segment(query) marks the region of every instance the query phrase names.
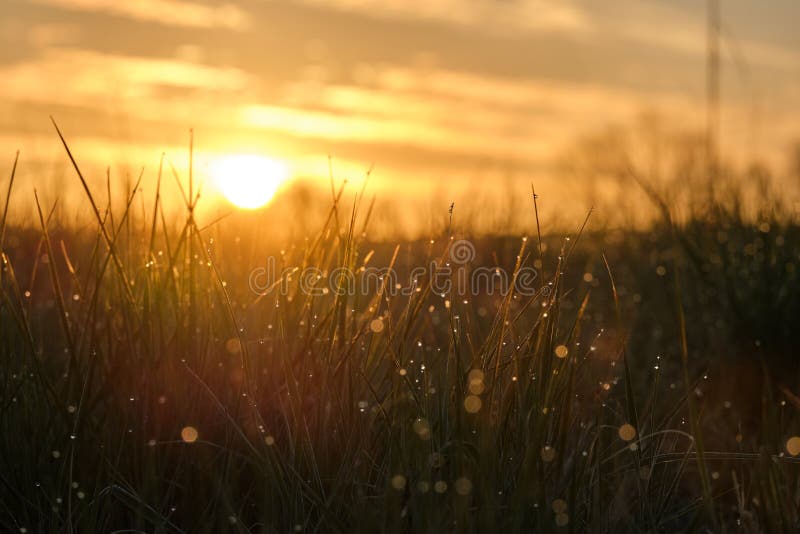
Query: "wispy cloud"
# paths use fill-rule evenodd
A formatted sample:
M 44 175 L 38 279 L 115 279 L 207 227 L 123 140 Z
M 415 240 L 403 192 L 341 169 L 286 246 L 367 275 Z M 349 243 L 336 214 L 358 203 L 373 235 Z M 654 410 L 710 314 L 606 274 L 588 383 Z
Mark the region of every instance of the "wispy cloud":
M 42 57 L 30 61 L 3 67 L 0 71 L 6 82 L 0 86 L 0 94 L 5 99 L 46 103 L 75 104 L 91 102 L 97 104 L 114 100 L 150 97 L 160 88 L 169 87 L 196 89 L 208 92 L 219 91 L 236 91 L 245 88 L 250 78 L 245 72 L 232 68 L 218 68 L 184 61 L 105 54 L 81 49 L 47 49 Z
M 181 0 L 135 0 L 131 1 L 109 0 L 32 0 L 38 3 L 65 9 L 79 11 L 98 12 L 166 25 L 202 28 L 225 28 L 233 30 L 241 30 L 249 27 L 249 18 L 243 10 L 233 4 L 219 4 L 209 5 Z
M 605 12 L 603 8 L 578 3 L 572 0 L 516 0 L 503 2 L 495 0 L 429 0 L 425 2 L 413 2 L 406 0 L 288 0 L 327 9 L 351 12 L 366 17 L 399 20 L 433 21 L 441 24 L 466 27 L 484 34 L 497 34 L 505 36 L 529 32 L 550 32 L 556 34 L 596 40 L 605 43 L 617 40 L 668 52 L 701 58 L 706 52 L 705 19 L 702 10 L 690 10 L 666 3 L 652 3 L 642 4 L 625 0 L 616 3 L 617 11 Z M 755 65 L 796 72 L 800 67 L 800 57 L 794 49 L 750 39 L 736 39 L 730 32 L 730 28 L 724 28 L 723 37 L 727 53 L 742 55 L 741 59 Z
M 396 66 L 376 70 L 371 87 L 343 84 L 331 84 L 323 87 L 292 85 L 285 88 L 287 98 L 277 103 L 245 105 L 239 115 L 242 124 L 298 136 L 371 143 L 375 146 L 388 143 L 436 151 L 479 153 L 498 160 L 507 159 L 540 163 L 555 154 L 577 134 L 586 133 L 608 123 L 633 119 L 645 106 L 656 107 L 666 113 L 687 116 L 693 105 L 682 96 L 669 93 L 645 96 L 629 89 L 565 82 L 488 77 L 464 72 L 442 69 L 415 69 Z
M 472 0 L 468 2 L 461 0 L 429 0 L 422 2 L 403 0 L 294 0 L 304 3 L 326 8 L 357 12 L 363 15 L 375 17 L 432 20 L 449 24 L 478 27 L 487 32 L 497 32 L 506 33 L 511 30 L 568 31 L 578 32 L 587 30 L 590 26 L 590 21 L 585 15 L 582 9 L 570 0 L 564 0 L 556 2 L 547 0 L 520 0 L 505 2 L 494 0 Z
M 674 21 L 664 22 L 670 27 L 669 31 L 653 32 L 651 28 L 641 25 L 627 25 L 617 29 L 618 34 L 633 42 L 696 57 L 704 57 L 707 53 L 706 28 L 696 21 Z M 795 50 L 753 40 L 738 40 L 728 33 L 723 33 L 724 55 L 729 56 L 734 55 L 734 59 L 744 61 L 754 65 L 796 72 L 800 70 L 800 54 Z
M 247 132 L 265 132 L 290 142 L 299 153 L 304 145 L 332 144 L 371 146 L 379 159 L 382 147 L 402 146 L 434 153 L 474 153 L 496 161 L 511 160 L 541 165 L 552 159 L 578 135 L 592 132 L 607 124 L 630 121 L 646 108 L 693 122 L 700 110 L 689 96 L 674 92 L 642 93 L 630 88 L 552 80 L 495 77 L 441 68 L 415 68 L 392 65 L 376 67 L 370 85 L 343 83 L 310 86 L 289 82 L 269 95 L 259 92 L 259 78 L 236 68 L 211 66 L 185 61 L 105 54 L 79 49 L 49 49 L 38 59 L 0 69 L 0 76 L 8 82 L 0 87 L 0 97 L 9 102 L 36 102 L 44 105 L 91 106 L 99 110 L 128 113 L 137 120 L 157 122 L 183 128 L 192 126 L 218 129 L 230 137 Z M 725 106 L 726 118 L 742 114 L 733 102 Z M 46 81 L 58 80 L 57 86 Z

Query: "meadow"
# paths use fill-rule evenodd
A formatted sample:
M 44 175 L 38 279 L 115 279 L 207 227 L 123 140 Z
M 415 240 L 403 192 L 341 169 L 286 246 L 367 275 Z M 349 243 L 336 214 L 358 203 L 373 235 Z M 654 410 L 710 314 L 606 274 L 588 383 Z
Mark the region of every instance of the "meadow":
M 79 230 L 59 224 L 37 197 L 37 225 L 7 225 L 9 211 L 31 199 L 9 180 L 2 196 L 0 340 L 0 529 L 5 532 L 626 532 L 795 532 L 800 526 L 800 441 L 796 319 L 800 316 L 800 230 L 796 209 L 767 187 L 755 201 L 736 189 L 675 216 L 670 200 L 641 182 L 658 215 L 647 228 L 594 228 L 591 214 L 568 235 L 549 231 L 535 196 L 524 192 L 531 223 L 527 235 L 471 235 L 457 207 L 441 207 L 448 225 L 431 237 L 397 244 L 369 239 L 373 206 L 365 195 L 334 183 L 329 202 L 305 207 L 323 216 L 315 231 L 288 246 L 266 249 L 251 241 L 254 232 L 240 234 L 223 223 L 202 226 L 193 218 L 198 197 L 187 176 L 180 176 L 185 207 L 177 227 L 168 221 L 160 194 L 143 199 L 135 186 L 121 211 L 90 187 L 74 159 L 74 185 L 83 189 L 93 220 Z M 439 269 L 451 283 L 486 267 L 508 274 L 509 291 L 465 291 L 455 282 L 441 289 Z M 373 267 L 398 272 L 359 290 L 351 281 Z M 271 262 L 286 275 L 253 287 L 253 272 Z M 454 247 L 471 246 L 466 260 Z

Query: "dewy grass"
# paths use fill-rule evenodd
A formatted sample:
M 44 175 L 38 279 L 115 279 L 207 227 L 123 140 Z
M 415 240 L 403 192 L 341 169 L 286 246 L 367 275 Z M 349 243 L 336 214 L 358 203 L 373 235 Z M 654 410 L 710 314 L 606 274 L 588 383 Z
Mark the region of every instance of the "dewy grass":
M 531 254 L 525 237 L 500 259 L 490 256 L 503 247 L 490 243 L 485 256 L 466 263 L 453 262 L 457 209 L 448 234 L 409 255 L 406 244 L 385 248 L 367 241 L 371 204 L 363 214 L 364 191 L 347 207 L 344 187 L 333 187 L 328 216 L 317 234 L 275 255 L 289 274 L 261 295 L 250 291 L 247 272 L 263 263 L 264 251 L 249 252 L 220 226 L 198 227 L 193 215 L 200 195 L 189 180 L 184 224 L 175 231 L 167 223 L 161 200 L 161 164 L 151 211 L 136 219 L 137 184 L 128 192 L 123 214 L 98 204 L 63 136 L 59 133 L 94 214 L 95 235 L 78 237 L 54 228 L 37 199 L 40 244 L 34 252 L 4 249 L 0 309 L 0 524 L 2 531 L 52 532 L 393 531 L 669 531 L 735 528 L 790 530 L 798 526 L 796 460 L 783 452 L 781 438 L 797 429 L 794 411 L 767 400 L 763 406 L 771 442 L 760 449 L 710 449 L 696 397 L 703 380 L 691 364 L 681 302 L 678 306 L 681 351 L 670 366 L 680 372 L 667 377 L 668 357 L 658 358 L 655 370 L 646 356 L 633 352 L 619 287 L 610 275 L 614 265 L 606 261 L 606 287 L 580 285 L 571 275 L 585 276 L 576 259 L 588 238 L 557 241 L 539 233 L 539 210 L 535 194 L 536 250 Z M 509 261 L 512 282 L 535 261 L 542 267 L 532 295 L 512 289 L 502 296 L 439 292 L 432 269 L 417 278 L 413 291 L 400 295 L 387 275 L 369 292 L 336 291 L 349 282 L 343 274 L 328 291 L 308 292 L 300 275 L 310 267 L 325 272 L 359 272 L 383 260 L 391 271 L 420 263 L 451 270 L 454 279 L 484 263 Z M 598 299 L 608 299 L 617 319 L 602 327 L 589 320 Z M 663 387 L 676 375 L 683 388 Z M 4 227 L 2 235 L 31 230 Z M 35 274 L 46 267 L 48 280 Z

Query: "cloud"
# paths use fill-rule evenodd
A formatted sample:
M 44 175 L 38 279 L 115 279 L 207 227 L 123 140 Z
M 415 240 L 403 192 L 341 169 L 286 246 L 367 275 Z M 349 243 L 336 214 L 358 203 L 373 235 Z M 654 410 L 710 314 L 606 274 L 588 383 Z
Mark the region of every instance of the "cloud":
M 705 17 L 702 9 L 687 10 L 674 5 L 654 3 L 641 4 L 630 0 L 620 0 L 602 8 L 588 4 L 581 6 L 573 0 L 429 0 L 425 2 L 414 2 L 407 0 L 291 0 L 324 9 L 331 9 L 355 13 L 361 16 L 393 20 L 432 21 L 453 26 L 467 27 L 482 33 L 505 36 L 517 34 L 546 32 L 585 40 L 591 38 L 605 43 L 617 40 L 636 46 L 642 45 L 658 50 L 701 58 L 706 54 Z M 725 28 L 723 39 L 726 50 L 734 44 L 744 52 L 744 59 L 757 65 L 789 71 L 797 71 L 800 64 L 800 56 L 793 49 L 750 39 L 735 40 Z
M 58 23 L 47 23 L 45 24 L 39 24 L 31 26 L 28 31 L 28 37 L 31 43 L 41 48 L 45 48 L 66 43 L 73 42 L 78 38 L 79 32 L 79 28 L 73 25 Z
M 619 29 L 620 34 L 634 42 L 700 58 L 705 57 L 707 53 L 706 34 L 705 28 L 697 23 L 681 25 L 675 22 L 669 31 L 653 32 L 651 28 L 639 25 L 630 25 Z M 796 72 L 800 69 L 800 55 L 793 50 L 758 41 L 748 40 L 734 40 L 729 34 L 722 34 L 723 59 L 730 53 L 733 46 L 736 53 L 742 53 L 742 59 L 755 65 Z
M 419 20 L 430 20 L 461 26 L 477 27 L 487 32 L 496 32 L 505 33 L 510 30 L 583 32 L 589 28 L 590 22 L 582 10 L 571 1 L 527 0 L 501 1 L 493 0 L 428 0 L 421 3 L 407 0 L 294 0 L 323 8 L 354 12 L 371 17 Z
M 7 81 L 0 86 L 0 94 L 5 99 L 77 105 L 87 103 L 96 104 L 124 99 L 150 98 L 161 88 L 167 87 L 213 91 L 240 91 L 248 85 L 250 77 L 240 70 L 232 68 L 219 68 L 177 60 L 145 58 L 102 53 L 79 49 L 47 49 L 42 57 L 22 63 L 13 64 L 0 69 L 0 75 Z
M 636 46 L 640 45 L 702 60 L 707 55 L 707 26 L 706 13 L 702 5 L 689 4 L 682 7 L 678 3 L 664 2 L 653 2 L 645 3 L 628 0 L 618 0 L 591 13 L 586 15 L 595 23 L 599 34 L 606 39 L 620 39 Z M 741 59 L 735 56 L 741 54 L 741 58 L 752 65 L 796 72 L 800 66 L 800 55 L 791 47 L 778 45 L 767 41 L 739 36 L 740 32 L 747 34 L 748 25 L 727 17 L 727 12 L 723 11 L 721 42 L 723 59 Z
M 692 105 L 684 97 L 670 93 L 644 95 L 625 88 L 550 80 L 506 78 L 440 68 L 416 68 L 391 65 L 375 67 L 371 85 L 343 83 L 320 84 L 288 83 L 268 97 L 259 91 L 259 78 L 240 69 L 205 65 L 187 61 L 99 53 L 81 49 L 46 49 L 41 58 L 0 68 L 0 77 L 8 81 L 0 87 L 0 97 L 9 102 L 35 102 L 43 105 L 87 106 L 102 112 L 125 113 L 139 121 L 152 121 L 183 128 L 206 126 L 229 132 L 266 131 L 303 144 L 304 140 L 371 145 L 379 151 L 381 146 L 405 146 L 427 151 L 480 154 L 489 159 L 541 162 L 552 156 L 575 136 L 610 122 L 628 121 L 647 105 L 656 106 L 670 114 L 687 116 Z
M 207 5 L 181 0 L 135 0 L 131 1 L 109 0 L 32 0 L 38 3 L 69 10 L 96 12 L 173 26 L 201 28 L 223 28 L 233 30 L 243 30 L 249 26 L 249 19 L 247 14 L 239 8 L 231 4 Z
M 693 105 L 684 97 L 670 93 L 644 95 L 624 88 L 565 82 L 487 77 L 466 72 L 443 69 L 418 69 L 389 66 L 376 69 L 371 87 L 345 84 L 313 85 L 293 84 L 283 88 L 287 98 L 271 104 L 251 104 L 243 106 L 238 116 L 241 123 L 248 126 L 286 133 L 295 136 L 374 144 L 379 151 L 382 144 L 394 144 L 427 150 L 481 154 L 488 159 L 525 161 L 540 163 L 553 156 L 578 134 L 587 133 L 608 123 L 630 121 L 646 106 L 656 107 L 670 114 L 689 118 Z

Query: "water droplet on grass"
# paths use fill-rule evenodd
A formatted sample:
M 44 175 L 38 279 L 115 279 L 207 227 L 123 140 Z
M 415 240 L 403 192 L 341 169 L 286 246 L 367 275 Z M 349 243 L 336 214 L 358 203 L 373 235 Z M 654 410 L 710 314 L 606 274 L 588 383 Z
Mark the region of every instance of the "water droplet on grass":
M 470 395 L 465 398 L 464 403 L 464 407 L 467 412 L 473 414 L 479 412 L 482 406 L 482 402 L 479 396 L 474 395 Z
M 633 440 L 636 436 L 636 429 L 631 425 L 626 423 L 620 426 L 618 430 L 618 434 L 621 439 L 625 441 L 629 441 Z
M 393 476 L 391 480 L 391 484 L 393 488 L 399 491 L 404 489 L 406 485 L 406 478 L 402 475 L 398 474 Z
M 199 435 L 197 429 L 191 426 L 185 426 L 181 431 L 181 439 L 186 443 L 193 443 L 197 440 Z
M 461 477 L 455 481 L 454 486 L 456 491 L 459 495 L 464 496 L 469 495 L 472 491 L 472 481 L 465 477 Z

